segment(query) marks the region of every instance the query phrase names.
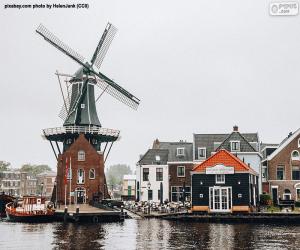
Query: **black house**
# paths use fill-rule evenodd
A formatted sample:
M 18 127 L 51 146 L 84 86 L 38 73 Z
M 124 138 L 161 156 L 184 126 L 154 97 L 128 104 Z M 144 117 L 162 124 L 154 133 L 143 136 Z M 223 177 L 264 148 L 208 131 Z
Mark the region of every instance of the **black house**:
M 249 212 L 256 207 L 258 200 L 258 174 L 246 164 L 228 151 L 222 149 L 194 168 L 191 173 L 192 185 L 192 211 L 211 212 L 215 213 L 218 212 Z

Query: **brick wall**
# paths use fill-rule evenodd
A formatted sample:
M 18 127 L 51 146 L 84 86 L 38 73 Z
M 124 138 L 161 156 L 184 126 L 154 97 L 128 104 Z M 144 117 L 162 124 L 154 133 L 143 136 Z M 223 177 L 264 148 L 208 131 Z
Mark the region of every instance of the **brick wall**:
M 86 190 L 86 200 L 87 204 L 91 199 L 92 201 L 93 194 L 100 192 L 103 198 L 105 193 L 105 189 L 104 185 L 105 183 L 104 166 L 103 155 L 98 153 L 86 139 L 82 133 L 71 146 L 61 155 L 59 155 L 57 167 L 57 180 L 58 190 L 57 199 L 63 203 L 64 203 L 65 199 L 65 186 L 64 182 L 66 158 L 68 158 L 68 163 L 71 156 L 72 169 L 71 192 L 75 191 L 76 188 L 81 187 Z M 84 184 L 77 184 L 77 172 L 79 168 L 84 170 L 84 175 L 85 179 Z M 82 149 L 85 153 L 85 161 L 78 161 L 78 151 Z M 89 172 L 91 168 L 95 169 L 95 179 L 89 179 Z M 70 182 L 68 179 L 67 190 L 67 199 L 69 199 L 70 187 Z M 74 197 L 72 197 L 72 203 L 74 203 Z

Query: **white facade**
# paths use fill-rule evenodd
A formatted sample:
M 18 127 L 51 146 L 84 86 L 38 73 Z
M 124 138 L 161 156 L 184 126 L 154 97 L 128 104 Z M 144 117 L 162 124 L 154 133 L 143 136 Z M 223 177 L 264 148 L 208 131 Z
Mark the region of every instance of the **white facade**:
M 238 158 L 243 161 L 247 164 L 249 165 L 250 163 L 250 167 L 254 170 L 259 174 L 259 186 L 258 184 L 259 194 L 263 193 L 262 192 L 262 183 L 261 158 L 260 154 L 258 152 L 252 153 L 242 152 L 238 152 L 236 153 Z
M 159 194 L 161 183 L 163 184 L 163 201 L 167 199 L 169 199 L 169 184 L 168 177 L 169 179 L 168 169 L 168 165 L 138 165 L 136 169 L 137 182 L 139 182 L 139 190 L 136 191 L 140 192 L 140 201 L 148 201 L 148 195 L 152 190 L 152 200 L 150 196 L 150 201 L 156 202 L 160 202 L 159 195 Z M 143 178 L 143 173 L 144 169 L 149 169 L 149 173 L 148 178 Z M 157 177 L 157 172 L 161 170 L 160 169 L 162 170 L 162 180 L 158 180 Z

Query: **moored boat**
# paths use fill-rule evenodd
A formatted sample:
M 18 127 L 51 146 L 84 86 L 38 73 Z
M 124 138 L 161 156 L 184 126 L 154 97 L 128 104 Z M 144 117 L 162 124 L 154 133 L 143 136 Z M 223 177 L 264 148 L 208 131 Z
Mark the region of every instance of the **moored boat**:
M 7 216 L 10 221 L 23 222 L 45 222 L 49 221 L 54 220 L 54 212 L 53 206 L 51 202 L 47 202 L 45 198 L 34 196 L 24 196 L 22 201 L 14 200 L 16 201 L 8 203 L 6 206 L 6 212 Z
M 6 217 L 6 213 L 5 210 L 6 208 L 6 204 L 10 203 L 11 201 L 12 203 L 15 198 L 13 196 L 7 195 L 3 192 L 0 195 L 0 217 Z

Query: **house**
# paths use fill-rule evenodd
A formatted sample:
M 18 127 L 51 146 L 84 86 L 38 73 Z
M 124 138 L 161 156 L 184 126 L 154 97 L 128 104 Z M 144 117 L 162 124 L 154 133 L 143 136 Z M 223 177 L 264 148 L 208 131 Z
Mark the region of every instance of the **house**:
M 269 193 L 268 173 L 267 168 L 267 157 L 270 155 L 278 148 L 279 144 L 269 143 L 261 143 L 261 153 L 262 157 L 261 166 L 261 171 L 262 189 L 262 193 Z
M 193 159 L 193 143 L 187 142 L 182 140 L 178 142 L 160 142 L 157 138 L 153 144 L 153 148 L 160 149 L 164 149 L 168 150 L 168 158 L 167 162 L 169 179 L 168 177 L 169 195 L 168 200 L 172 202 L 185 201 L 190 201 L 191 193 L 191 180 L 190 173 L 194 166 Z
M 78 137 L 73 140 L 68 146 L 63 153 L 58 155 L 57 172 L 57 185 L 56 198 L 58 202 L 62 204 L 67 203 L 67 204 L 72 203 L 78 204 L 79 203 L 88 203 L 94 200 L 101 200 L 104 198 L 108 197 L 108 193 L 104 171 L 104 161 L 103 152 L 97 152 L 97 149 L 94 144 L 87 139 L 84 134 L 80 133 Z
M 279 199 L 286 200 L 293 200 L 300 201 L 300 128 L 293 133 L 290 133 L 278 146 L 271 154 L 267 156 L 263 162 L 263 166 L 267 171 L 267 181 L 264 183 L 265 191 L 271 195 L 273 200 L 273 204 L 278 204 Z
M 5 194 L 18 197 L 21 196 L 21 172 L 19 171 L 2 171 L 4 172 L 0 172 L 0 191 L 5 193 Z
M 251 168 L 259 174 L 259 192 L 260 194 L 262 189 L 261 184 L 261 164 L 262 156 L 260 152 L 260 146 L 258 133 L 240 133 L 238 127 L 234 125 L 233 130 L 230 134 L 194 134 L 193 139 L 193 155 L 195 164 L 204 161 L 219 150 L 224 149 L 232 153 L 248 165 L 249 164 Z
M 258 173 L 232 153 L 224 149 L 220 149 L 220 150 L 195 167 L 191 173 L 192 183 L 192 206 L 191 210 L 194 212 L 223 212 L 248 212 L 255 207 L 258 201 Z
M 167 200 L 169 197 L 169 184 L 168 177 L 169 179 L 168 167 L 167 163 L 168 159 L 169 150 L 165 149 L 149 149 L 141 158 L 138 162 L 136 169 L 137 191 L 136 193 L 138 201 L 146 201 L 161 202 Z
M 136 193 L 136 175 L 125 175 L 123 176 L 122 191 L 122 200 L 132 200 L 134 201 L 136 197 L 135 195 Z
M 51 199 L 55 182 L 57 173 L 53 171 L 46 171 L 37 175 L 37 182 L 38 194 L 42 195 L 44 197 Z

